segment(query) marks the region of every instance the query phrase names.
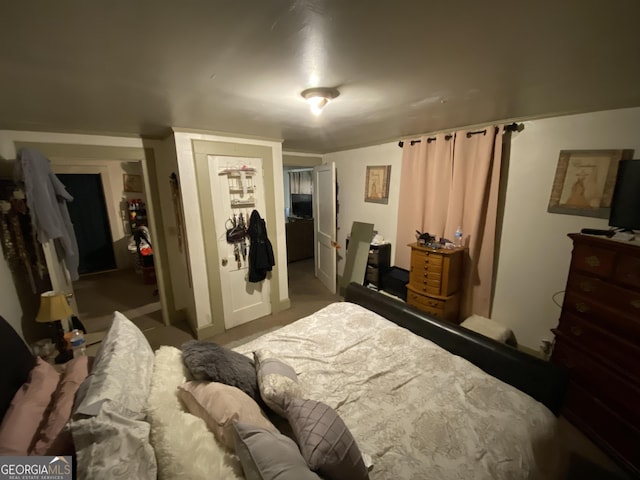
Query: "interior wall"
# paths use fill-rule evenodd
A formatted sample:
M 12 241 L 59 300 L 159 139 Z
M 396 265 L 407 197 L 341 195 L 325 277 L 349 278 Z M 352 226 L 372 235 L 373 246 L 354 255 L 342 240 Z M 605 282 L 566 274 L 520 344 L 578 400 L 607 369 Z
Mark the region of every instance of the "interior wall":
M 214 320 L 209 289 L 211 284 L 215 286 L 215 278 L 209 278 L 207 270 L 206 249 L 212 249 L 217 255 L 217 247 L 204 245 L 204 228 L 198 188 L 199 183 L 196 166 L 197 159 L 195 144 L 211 145 L 211 154 L 246 156 L 263 156 L 247 154 L 247 148 L 254 147 L 256 151 L 261 151 L 264 146 L 271 150 L 271 160 L 266 159 L 265 172 L 265 192 L 267 203 L 267 210 L 263 217 L 266 221 L 276 260 L 271 281 L 271 293 L 279 298 L 272 298 L 272 310 L 275 312 L 289 306 L 286 256 L 286 244 L 284 218 L 283 179 L 282 147 L 279 141 L 273 141 L 186 131 L 175 129 L 174 134 L 176 153 L 183 191 L 183 202 L 185 206 L 185 222 L 190 254 L 190 265 L 194 291 L 196 331 L 199 336 L 216 333 L 220 327 L 220 320 Z
M 343 151 L 326 154 L 323 158 L 323 163 L 335 162 L 338 187 L 338 200 L 339 204 L 337 237 L 338 243 L 341 247 L 338 251 L 338 275 L 341 276 L 344 270 L 346 250 L 346 238 L 350 233 L 353 222 L 356 221 L 374 224 L 374 229 L 388 241 L 391 242 L 391 258 L 395 258 L 395 248 L 409 248 L 395 245 L 395 240 L 397 229 L 397 220 L 402 149 L 398 147 L 398 143 L 386 143 L 379 145 Z M 364 201 L 366 172 L 366 166 L 391 165 L 391 171 L 388 204 L 369 203 Z
M 173 134 L 162 141 L 156 142 L 154 146 L 156 157 L 156 179 L 158 187 L 158 211 L 161 216 L 164 230 L 164 240 L 167 251 L 171 253 L 167 259 L 170 274 L 168 280 L 172 286 L 174 308 L 181 318 L 189 323 L 195 331 L 196 327 L 196 316 L 192 280 L 189 269 L 188 256 L 188 247 L 184 223 L 182 227 L 182 248 L 179 247 L 178 236 L 179 231 L 176 214 L 176 207 L 182 209 L 183 214 L 188 205 L 184 206 L 179 200 L 175 206 L 170 183 L 170 175 L 174 173 L 178 174 L 178 163 L 176 154 L 175 141 Z M 178 175 L 181 190 L 182 182 Z
M 560 150 L 625 149 L 635 149 L 634 158 L 640 158 L 640 137 L 637 132 L 640 121 L 640 108 L 634 108 L 560 117 L 523 122 L 525 127 L 522 132 L 513 134 L 497 270 L 492 318 L 512 328 L 520 344 L 538 350 L 543 339 L 554 338 L 550 330 L 557 325 L 561 308 L 553 300 L 555 294 L 564 290 L 569 268 L 572 244 L 566 234 L 580 231 L 583 227 L 608 228 L 608 219 L 547 213 L 547 208 Z M 560 292 L 556 297 L 558 304 L 562 304 L 563 296 Z
M 505 199 L 498 248 L 492 319 L 513 329 L 520 344 L 535 350 L 540 348 L 542 341 L 554 338 L 551 330 L 558 322 L 570 260 L 572 246 L 567 234 L 580 231 L 583 227 L 608 228 L 606 219 L 547 213 L 547 208 L 560 150 L 623 149 L 635 149 L 634 158 L 640 158 L 640 138 L 637 127 L 640 123 L 640 108 L 633 108 L 526 121 L 522 132 L 512 134 L 510 159 L 506 175 Z M 408 247 L 394 245 L 395 241 L 401 162 L 401 150 L 395 142 L 324 155 L 323 162 L 336 162 L 339 189 L 338 240 L 343 249 L 353 221 L 373 223 L 378 231 L 392 243 L 392 249 Z M 364 185 L 367 165 L 386 165 L 392 165 L 389 205 L 364 203 Z M 344 250 L 339 252 L 338 272 L 340 276 L 344 269 Z

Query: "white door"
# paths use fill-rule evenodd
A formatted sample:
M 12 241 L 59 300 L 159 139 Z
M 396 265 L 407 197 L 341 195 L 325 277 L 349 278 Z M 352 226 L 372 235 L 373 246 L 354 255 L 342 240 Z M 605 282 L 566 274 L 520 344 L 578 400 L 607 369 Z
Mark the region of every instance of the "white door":
M 315 275 L 334 295 L 336 292 L 336 183 L 335 164 L 333 162 L 314 167 L 314 192 L 313 196 L 315 247 Z
M 267 315 L 271 314 L 270 293 L 270 278 L 258 283 L 248 282 L 249 238 L 246 238 L 244 245 L 240 242 L 233 244 L 227 242 L 227 229 L 244 221 L 247 228 L 251 214 L 254 209 L 264 218 L 266 205 L 263 184 L 262 158 L 254 158 L 219 156 L 208 155 L 209 171 L 219 260 L 225 329 L 228 329 Z

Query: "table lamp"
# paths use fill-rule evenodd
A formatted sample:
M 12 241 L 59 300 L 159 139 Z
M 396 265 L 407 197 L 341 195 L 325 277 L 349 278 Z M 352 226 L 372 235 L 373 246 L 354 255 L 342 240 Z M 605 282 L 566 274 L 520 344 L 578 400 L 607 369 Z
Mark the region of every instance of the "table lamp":
M 73 357 L 73 353 L 67 347 L 67 343 L 64 337 L 64 328 L 61 321 L 71 316 L 73 312 L 68 303 L 65 294 L 49 291 L 41 294 L 40 301 L 40 307 L 36 318 L 36 322 L 43 323 L 49 323 L 54 331 L 53 339 L 57 347 L 59 354 L 55 359 L 55 363 L 64 363 L 68 361 Z

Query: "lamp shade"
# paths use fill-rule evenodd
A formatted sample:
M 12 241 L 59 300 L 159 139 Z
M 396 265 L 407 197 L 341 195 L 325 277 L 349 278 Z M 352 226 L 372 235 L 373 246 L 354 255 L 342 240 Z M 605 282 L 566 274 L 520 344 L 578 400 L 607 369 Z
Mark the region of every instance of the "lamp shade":
M 65 294 L 49 291 L 41 294 L 39 311 L 36 317 L 36 322 L 45 323 L 64 319 L 72 315 L 73 312 L 67 301 Z

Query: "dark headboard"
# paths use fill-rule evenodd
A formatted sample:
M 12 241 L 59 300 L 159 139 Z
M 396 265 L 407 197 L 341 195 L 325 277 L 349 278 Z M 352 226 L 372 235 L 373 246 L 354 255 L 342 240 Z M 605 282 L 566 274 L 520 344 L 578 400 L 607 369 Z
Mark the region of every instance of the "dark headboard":
M 351 282 L 345 293 L 345 301 L 360 305 L 407 329 L 420 336 L 428 339 L 454 354 L 466 359 L 491 375 L 519 389 L 545 405 L 555 414 L 559 414 L 563 401 L 567 383 L 567 373 L 555 365 L 524 353 L 514 348 L 449 322 L 439 320 L 398 300 Z
M 0 421 L 2 420 L 10 403 L 18 389 L 27 381 L 30 372 L 35 365 L 36 359 L 22 339 L 8 322 L 4 318 L 0 316 L 0 365 L 3 365 L 0 369 Z

